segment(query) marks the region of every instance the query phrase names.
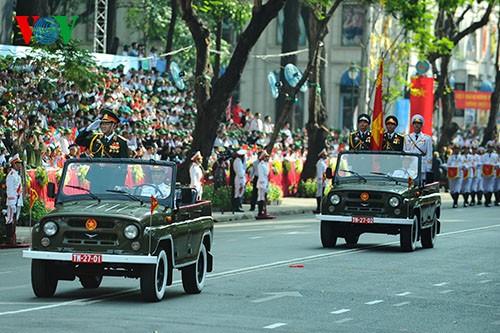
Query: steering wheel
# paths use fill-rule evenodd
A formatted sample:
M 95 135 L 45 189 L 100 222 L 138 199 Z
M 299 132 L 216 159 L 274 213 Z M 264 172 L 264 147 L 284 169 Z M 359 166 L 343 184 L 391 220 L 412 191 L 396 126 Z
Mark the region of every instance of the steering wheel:
M 138 190 L 142 190 L 143 187 L 151 187 L 155 189 L 156 193 L 162 195 L 162 193 L 160 189 L 157 185 L 153 184 L 143 183 L 145 184 L 140 184 L 132 187 L 132 191 L 134 195 L 140 195 L 140 191 Z

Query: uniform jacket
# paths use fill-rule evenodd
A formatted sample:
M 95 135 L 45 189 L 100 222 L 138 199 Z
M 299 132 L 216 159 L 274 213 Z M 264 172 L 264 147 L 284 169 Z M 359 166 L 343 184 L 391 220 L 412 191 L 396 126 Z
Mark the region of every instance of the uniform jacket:
M 371 150 L 371 130 L 367 130 L 363 136 L 360 131 L 352 132 L 350 135 L 350 142 L 349 140 L 351 150 Z
M 421 172 L 431 172 L 432 170 L 433 149 L 432 146 L 432 138 L 424 133 L 419 133 L 418 136 L 414 133 L 412 133 L 405 136 L 404 149 L 405 152 L 416 153 L 422 156 L 422 165 Z
M 20 176 L 17 170 L 13 169 L 9 173 L 6 178 L 7 203 L 7 206 L 23 206 L 23 198 L 22 181 Z
M 200 193 L 202 189 L 202 185 L 203 173 L 201 168 L 199 164 L 193 162 L 190 167 L 189 171 L 190 177 L 190 186 L 193 187 Z
M 258 175 L 257 188 L 267 190 L 269 182 L 269 162 L 267 161 L 261 160 L 258 165 Z
M 388 132 L 385 132 L 383 137 L 383 141 L 382 150 L 397 151 L 402 151 L 404 146 L 404 136 L 400 134 L 395 132 L 394 132 L 391 137 Z
M 115 133 L 109 141 L 105 139 L 102 133 L 94 134 L 83 129 L 76 138 L 75 142 L 80 146 L 84 146 L 90 148 L 91 153 L 96 157 L 123 158 L 129 157 L 128 152 L 128 147 L 126 139 L 120 136 Z

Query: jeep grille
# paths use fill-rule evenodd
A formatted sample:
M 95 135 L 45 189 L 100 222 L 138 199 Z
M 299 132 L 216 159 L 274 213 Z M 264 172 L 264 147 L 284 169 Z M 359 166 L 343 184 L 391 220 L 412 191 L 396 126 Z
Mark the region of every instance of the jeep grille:
M 121 231 L 121 227 L 119 227 L 119 220 L 115 218 L 108 218 L 96 217 L 97 227 L 93 232 L 86 229 L 86 225 L 87 217 L 66 217 L 67 228 L 63 232 L 63 243 L 70 245 L 85 245 L 108 246 L 118 246 L 119 242 L 117 233 Z
M 369 196 L 369 200 L 365 202 L 361 200 L 360 196 L 362 192 L 351 192 L 347 194 L 347 199 L 345 203 L 345 211 L 352 213 L 383 213 L 384 209 L 385 203 L 381 194 L 377 193 L 372 193 L 368 192 Z

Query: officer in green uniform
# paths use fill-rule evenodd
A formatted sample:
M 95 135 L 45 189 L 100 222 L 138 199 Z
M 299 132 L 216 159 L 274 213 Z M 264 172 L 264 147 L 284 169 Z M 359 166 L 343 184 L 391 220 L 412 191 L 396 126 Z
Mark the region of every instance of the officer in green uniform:
M 350 150 L 371 150 L 371 146 L 370 142 L 371 138 L 371 132 L 369 128 L 371 121 L 369 115 L 365 114 L 361 114 L 358 118 L 358 131 L 352 132 L 350 135 Z
M 397 151 L 402 151 L 404 146 L 404 136 L 400 134 L 395 132 L 395 129 L 398 125 L 398 119 L 394 116 L 391 115 L 385 118 L 386 132 L 384 133 L 383 140 L 382 150 Z
M 115 133 L 115 129 L 120 121 L 117 115 L 109 109 L 105 109 L 102 113 L 102 117 L 96 120 L 85 129 L 80 132 L 75 141 L 79 145 L 89 148 L 90 152 L 94 157 L 115 158 L 129 158 L 127 140 Z M 99 127 L 102 133 L 94 133 L 91 131 L 98 129 Z

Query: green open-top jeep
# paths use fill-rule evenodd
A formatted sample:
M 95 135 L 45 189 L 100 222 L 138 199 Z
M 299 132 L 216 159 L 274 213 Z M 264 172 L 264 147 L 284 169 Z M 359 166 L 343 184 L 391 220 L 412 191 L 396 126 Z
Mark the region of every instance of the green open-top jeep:
M 98 288 L 104 276 L 121 276 L 131 278 L 139 278 L 142 295 L 147 301 L 160 301 L 163 297 L 167 286 L 172 284 L 174 268 L 181 270 L 184 290 L 188 293 L 200 293 L 204 285 L 207 271 L 212 271 L 213 259 L 211 254 L 213 231 L 213 220 L 211 216 L 211 203 L 207 201 L 197 201 L 195 189 L 176 187 L 176 165 L 170 162 L 129 159 L 74 159 L 66 161 L 59 184 L 48 183 L 49 196 L 55 197 L 55 209 L 33 226 L 31 248 L 23 252 L 23 257 L 32 259 L 31 276 L 33 291 L 39 297 L 49 297 L 54 294 L 59 280 L 73 280 L 78 277 L 83 288 Z
M 399 234 L 401 248 L 405 251 L 414 251 L 419 240 L 424 248 L 432 248 L 435 242 L 436 234 L 440 232 L 440 212 L 441 200 L 439 192 L 439 183 L 422 185 L 420 172 L 421 164 L 421 159 L 420 155 L 388 151 L 350 151 L 341 153 L 338 158 L 334 174 L 329 170 L 327 177 L 332 179 L 333 188 L 322 200 L 321 213 L 316 216 L 321 222 L 320 231 L 321 240 L 324 247 L 335 247 L 338 238 L 343 237 L 348 245 L 358 244 L 359 236 L 364 233 L 382 233 L 395 235 Z

